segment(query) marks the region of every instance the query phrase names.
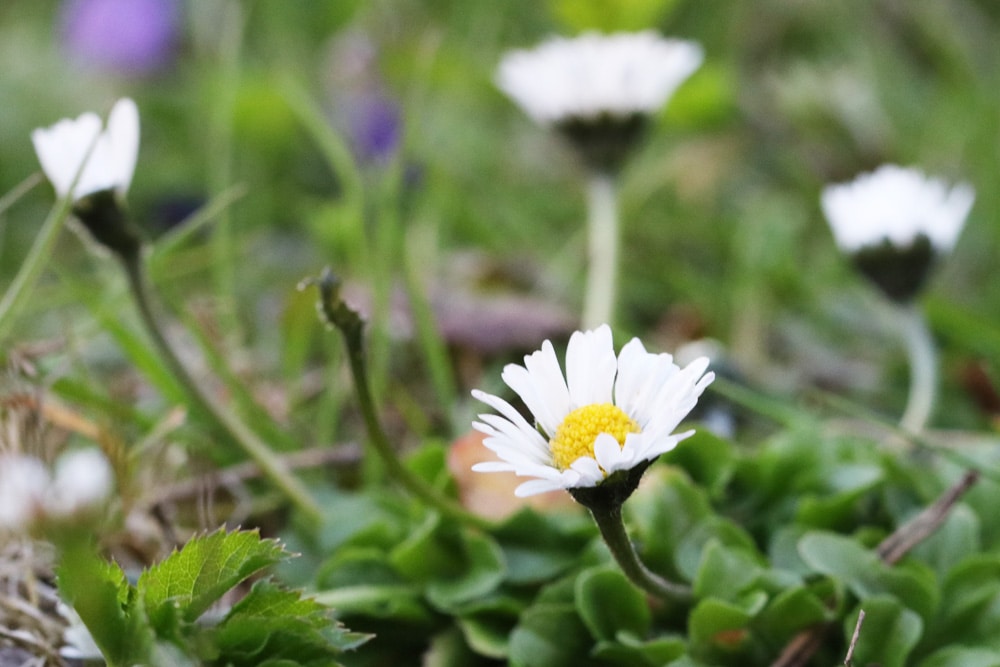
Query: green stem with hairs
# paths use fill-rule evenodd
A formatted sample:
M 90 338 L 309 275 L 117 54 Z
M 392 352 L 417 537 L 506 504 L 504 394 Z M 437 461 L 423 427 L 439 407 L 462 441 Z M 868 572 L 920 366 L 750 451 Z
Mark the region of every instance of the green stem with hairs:
M 355 389 L 368 436 L 367 441 L 392 477 L 411 494 L 444 516 L 487 530 L 494 526 L 491 522 L 466 510 L 451 499 L 446 497 L 415 474 L 402 463 L 380 423 L 369 384 L 364 350 L 363 323 L 359 315 L 339 298 L 339 282 L 327 269 L 319 279 L 306 281 L 303 285 L 315 284 L 320 290 L 319 310 L 325 321 L 340 331 L 344 340 Z
M 574 487 L 567 489 L 574 499 L 589 510 L 608 548 L 625 575 L 639 588 L 660 599 L 679 602 L 691 601 L 693 594 L 689 587 L 668 580 L 650 571 L 641 561 L 627 533 L 623 520 L 622 509 L 625 500 L 633 493 L 650 462 L 644 462 L 627 471 L 620 471 L 603 483 L 593 487 Z

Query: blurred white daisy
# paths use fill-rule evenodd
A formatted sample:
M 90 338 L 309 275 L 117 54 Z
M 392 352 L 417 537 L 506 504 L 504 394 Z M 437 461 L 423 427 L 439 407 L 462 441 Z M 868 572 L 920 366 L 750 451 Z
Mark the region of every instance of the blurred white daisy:
M 539 350 L 525 357 L 525 366 L 510 364 L 503 369 L 503 381 L 518 394 L 534 417 L 535 425 L 528 422 L 511 404 L 498 397 L 475 389 L 472 395 L 501 414 L 484 414 L 472 425 L 487 436 L 484 442 L 501 460 L 476 464 L 473 469 L 480 472 L 510 472 L 535 479 L 522 483 L 514 493 L 522 497 L 552 490 L 597 486 L 616 472 L 630 470 L 670 450 L 694 432 L 672 433 L 714 378 L 714 373 L 705 373 L 710 360 L 701 357 L 682 369 L 675 364 L 669 354 L 649 354 L 637 338 L 626 344 L 616 358 L 609 326 L 603 325 L 594 330 L 573 333 L 568 344 L 565 377 L 549 340 Z
M 851 183 L 827 186 L 822 193 L 822 206 L 838 246 L 850 256 L 857 269 L 891 300 L 901 304 L 910 302 L 921 293 L 937 257 L 953 248 L 974 200 L 974 193 L 970 185 L 960 184 L 949 188 L 942 180 L 927 177 L 918 170 L 885 164 L 874 172 L 861 175 Z
M 665 105 L 678 86 L 699 67 L 703 59 L 703 51 L 696 42 L 664 38 L 652 31 L 608 35 L 592 32 L 573 38 L 553 37 L 532 50 L 515 50 L 506 54 L 499 65 L 496 80 L 498 86 L 538 123 L 555 128 L 571 142 L 587 165 L 597 173 L 613 174 L 618 171 L 644 134 L 650 116 Z
M 42 512 L 49 483 L 49 474 L 42 462 L 34 457 L 10 454 L 0 455 L 0 531 L 5 530 L 18 533 L 26 531 L 38 514 Z
M 595 119 L 604 115 L 626 117 L 636 114 L 651 114 L 663 107 L 679 85 L 699 67 L 703 59 L 703 49 L 695 42 L 664 38 L 652 31 L 606 35 L 592 32 L 573 38 L 553 37 L 531 50 L 514 50 L 504 56 L 498 68 L 497 85 L 533 119 L 543 125 L 555 124 L 571 119 Z
M 928 177 L 918 170 L 891 165 L 885 165 L 872 172 L 863 174 L 850 183 L 826 186 L 822 194 L 822 207 L 839 248 L 849 253 L 888 241 L 893 247 L 908 248 L 923 234 L 937 252 L 947 252 L 953 248 L 974 200 L 974 191 L 968 184 L 960 184 L 950 187 L 942 180 Z
M 47 521 L 62 522 L 92 512 L 102 507 L 110 495 L 113 485 L 113 473 L 105 456 L 95 448 L 64 453 L 55 463 L 54 474 L 36 457 L 17 454 L 0 455 L 0 530 L 26 534 Z
M 75 201 L 93 193 L 112 189 L 123 195 L 129 188 L 136 165 L 139 146 L 139 115 L 137 107 L 131 99 L 124 98 L 116 102 L 109 115 L 105 129 L 96 113 L 87 112 L 74 119 L 64 119 L 49 127 L 33 130 L 31 137 L 42 169 L 52 184 L 58 196 L 63 197 L 69 193 L 78 172 L 79 178 L 73 191 Z

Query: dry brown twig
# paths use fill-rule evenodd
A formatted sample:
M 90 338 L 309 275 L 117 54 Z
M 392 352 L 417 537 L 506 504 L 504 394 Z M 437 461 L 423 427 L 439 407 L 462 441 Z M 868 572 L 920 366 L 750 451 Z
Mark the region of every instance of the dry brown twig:
M 859 613 L 855 627 L 844 662 L 844 667 L 852 667 L 853 663 L 853 655 L 859 638 L 862 625 L 866 614 L 862 608 Z

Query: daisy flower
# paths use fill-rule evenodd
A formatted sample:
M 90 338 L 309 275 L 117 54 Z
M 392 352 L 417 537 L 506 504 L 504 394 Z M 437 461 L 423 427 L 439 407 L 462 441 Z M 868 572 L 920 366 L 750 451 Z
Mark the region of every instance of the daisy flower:
M 974 191 L 968 184 L 960 184 L 950 187 L 942 180 L 927 177 L 918 170 L 885 164 L 875 171 L 860 176 L 850 183 L 827 186 L 821 195 L 822 207 L 838 246 L 851 257 L 858 269 L 891 299 L 902 303 L 910 301 L 921 291 L 936 257 L 952 250 L 974 201 Z
M 111 189 L 124 196 L 130 185 L 137 160 L 139 144 L 139 116 L 137 107 L 132 99 L 124 98 L 116 102 L 109 115 L 107 125 L 103 129 L 100 118 L 92 112 L 85 113 L 74 119 L 64 119 L 49 127 L 34 130 L 31 136 L 34 147 L 44 172 L 60 198 L 67 196 L 72 188 L 75 201 L 92 194 Z M 74 188 L 73 183 L 79 172 L 79 177 Z
M 649 117 L 665 105 L 678 87 L 699 67 L 703 59 L 703 49 L 695 42 L 664 38 L 652 31 L 608 35 L 592 32 L 573 38 L 553 37 L 531 50 L 516 50 L 507 53 L 498 66 L 496 84 L 537 123 L 557 129 L 576 147 L 588 165 L 600 171 L 615 172 L 644 132 Z
M 535 424 L 529 423 L 508 401 L 475 389 L 473 396 L 501 414 L 482 414 L 473 427 L 487 436 L 483 443 L 501 459 L 477 464 L 472 469 L 481 472 L 510 472 L 535 479 L 522 483 L 514 493 L 520 497 L 558 489 L 574 489 L 599 486 L 615 473 L 645 466 L 659 455 L 670 450 L 695 431 L 672 433 L 714 378 L 714 373 L 706 373 L 708 358 L 698 358 L 683 369 L 676 365 L 669 354 L 649 354 L 638 339 L 630 340 L 616 358 L 610 328 L 605 324 L 594 330 L 573 333 L 568 344 L 565 377 L 549 340 L 539 350 L 525 357 L 524 366 L 513 364 L 506 366 L 502 376 L 505 383 L 520 396 L 532 414 Z
M 0 454 L 0 529 L 18 533 L 28 532 L 45 523 L 76 520 L 101 508 L 109 498 L 113 485 L 113 473 L 105 456 L 97 448 L 66 452 L 56 461 L 53 473 L 36 457 L 18 454 Z
M 922 172 L 893 165 L 885 165 L 874 171 L 857 177 L 853 182 L 827 186 L 822 192 L 822 207 L 839 247 L 848 253 L 887 241 L 894 246 L 902 248 L 910 246 L 922 235 L 926 236 L 937 252 L 949 251 L 953 248 L 974 200 L 974 191 L 968 184 L 960 184 L 950 187 L 942 180 L 925 176 Z
M 701 47 L 695 42 L 663 38 L 652 31 L 607 35 L 591 32 L 572 38 L 553 37 L 532 50 L 514 50 L 505 55 L 498 68 L 497 85 L 534 120 L 543 125 L 555 124 L 570 119 L 596 119 L 604 115 L 627 117 L 637 113 L 653 114 L 663 107 L 680 84 L 700 66 L 704 55 Z

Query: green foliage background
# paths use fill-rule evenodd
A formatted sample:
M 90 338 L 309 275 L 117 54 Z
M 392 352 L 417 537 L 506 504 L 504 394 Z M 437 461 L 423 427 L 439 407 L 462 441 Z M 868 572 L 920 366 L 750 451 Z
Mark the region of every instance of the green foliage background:
M 705 66 L 680 89 L 623 175 L 624 253 L 618 343 L 639 334 L 653 347 L 671 347 L 689 331 L 719 339 L 749 382 L 762 389 L 733 443 L 702 432 L 648 472 L 649 481 L 625 507 L 642 555 L 654 570 L 691 582 L 697 598 L 691 609 L 663 608 L 630 588 L 582 518 L 521 513 L 490 535 L 449 522 L 386 490 L 376 465 L 338 476 L 309 474 L 328 516 L 319 528 L 267 514 L 275 499 L 256 487 L 255 509 L 303 555 L 279 570 L 286 582 L 313 587 L 353 630 L 376 633 L 376 640 L 337 659 L 355 664 L 474 665 L 637 664 L 687 666 L 769 664 L 795 633 L 815 623 L 830 623 L 829 640 L 813 664 L 840 663 L 860 605 L 869 613 L 856 664 L 945 666 L 1000 665 L 996 628 L 998 553 L 995 414 L 982 409 L 966 378 L 971 365 L 995 376 L 1000 352 L 1000 282 L 995 279 L 1000 209 L 1000 6 L 992 0 L 755 0 L 550 0 L 410 0 L 258 1 L 188 0 L 177 64 L 150 79 L 89 73 L 67 61 L 54 26 L 58 2 L 10 0 L 0 5 L 0 192 L 8 192 L 38 169 L 28 136 L 32 129 L 132 95 L 142 112 L 143 141 L 129 204 L 155 241 L 152 274 L 189 341 L 246 419 L 281 452 L 361 438 L 338 346 L 316 323 L 313 296 L 296 291 L 298 280 L 328 264 L 386 297 L 395 278 L 458 289 L 450 271 L 465 252 L 479 252 L 478 288 L 519 287 L 496 266 L 530 267 L 528 291 L 577 313 L 584 266 L 582 172 L 565 146 L 524 117 L 491 83 L 504 50 L 530 46 L 550 33 L 650 28 L 703 43 Z M 963 466 L 937 450 L 888 450 L 870 422 L 843 424 L 844 416 L 897 415 L 905 401 L 907 369 L 881 304 L 838 254 L 818 208 L 820 189 L 888 161 L 973 184 L 977 201 L 953 256 L 942 263 L 924 303 L 942 351 L 942 391 L 934 425 L 949 430 L 933 441 L 983 469 L 985 477 L 956 508 L 940 531 L 896 568 L 880 564 L 872 549 L 957 478 Z M 145 343 L 116 268 L 65 233 L 30 304 L 0 348 L 6 358 L 30 342 L 59 339 L 60 347 L 39 360 L 40 381 L 57 397 L 130 442 L 142 442 L 184 396 Z M 375 387 L 401 448 L 417 451 L 412 465 L 449 493 L 442 443 L 465 431 L 476 408 L 467 397 L 469 378 L 443 369 L 433 344 L 396 338 L 392 320 L 375 316 L 370 346 Z M 404 139 L 399 161 L 383 166 L 357 164 L 327 119 L 339 96 L 349 96 L 330 44 L 354 30 L 376 45 L 378 73 L 402 108 Z M 44 184 L 20 199 L 0 218 L 0 285 L 9 284 L 53 201 Z M 194 418 L 178 431 L 194 459 L 220 466 L 241 460 L 238 450 Z M 217 204 L 198 222 L 169 232 L 153 224 L 165 201 L 177 198 Z M 478 358 L 476 385 L 499 393 L 499 369 L 523 349 Z M 261 405 L 261 395 L 276 384 L 284 409 L 278 426 Z M 151 392 L 127 392 L 114 382 L 134 370 Z M 374 237 L 374 255 L 357 241 Z M 849 399 L 845 410 L 826 391 Z

